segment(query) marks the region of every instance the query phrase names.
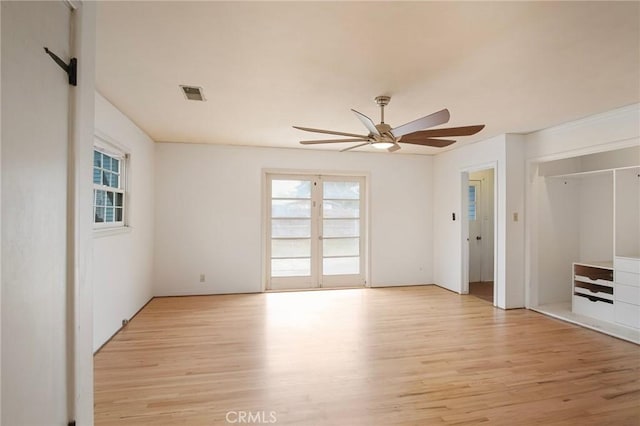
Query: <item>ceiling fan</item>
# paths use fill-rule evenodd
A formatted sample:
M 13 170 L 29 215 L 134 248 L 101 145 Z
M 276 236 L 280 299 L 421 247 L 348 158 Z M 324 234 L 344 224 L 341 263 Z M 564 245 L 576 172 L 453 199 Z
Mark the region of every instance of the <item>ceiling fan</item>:
M 359 144 L 340 150 L 342 152 L 369 145 L 379 149 L 386 149 L 389 153 L 401 149 L 399 143 L 404 143 L 442 148 L 452 144 L 457 141 L 446 139 L 435 139 L 439 137 L 464 136 L 474 135 L 483 129 L 485 125 L 476 125 L 460 127 L 423 130 L 432 127 L 447 123 L 450 117 L 449 111 L 445 109 L 394 128 L 384 122 L 384 108 L 390 101 L 390 96 L 379 96 L 374 99 L 381 109 L 381 122 L 377 125 L 367 116 L 355 110 L 351 110 L 368 130 L 368 135 L 364 135 L 296 126 L 292 127 L 304 131 L 350 137 L 346 139 L 304 140 L 299 143 L 306 145 L 332 143 L 359 142 Z

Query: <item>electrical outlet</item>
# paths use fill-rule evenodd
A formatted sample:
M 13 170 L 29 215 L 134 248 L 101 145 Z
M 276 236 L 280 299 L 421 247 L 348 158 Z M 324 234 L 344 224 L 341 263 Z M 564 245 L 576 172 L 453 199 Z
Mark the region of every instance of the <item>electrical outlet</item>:
M 129 320 L 125 318 L 125 319 L 122 320 L 122 325 L 123 327 L 127 325 L 129 321 Z
M 518 214 L 519 213 L 515 212 L 513 214 L 513 220 L 514 222 L 518 222 Z
M 200 274 L 200 282 L 203 283 L 205 282 L 205 274 Z

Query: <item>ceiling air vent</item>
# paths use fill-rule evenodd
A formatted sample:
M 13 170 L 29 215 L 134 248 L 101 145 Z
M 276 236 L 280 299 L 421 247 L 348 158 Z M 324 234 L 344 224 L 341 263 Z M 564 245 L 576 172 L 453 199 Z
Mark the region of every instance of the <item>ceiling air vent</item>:
M 180 85 L 180 87 L 184 94 L 186 98 L 186 99 L 190 100 L 199 101 L 205 101 L 204 95 L 201 87 L 193 86 Z

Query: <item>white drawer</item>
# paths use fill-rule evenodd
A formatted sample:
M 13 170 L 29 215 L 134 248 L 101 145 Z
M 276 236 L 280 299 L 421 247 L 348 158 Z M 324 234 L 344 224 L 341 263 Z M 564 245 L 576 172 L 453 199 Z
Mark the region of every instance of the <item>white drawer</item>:
M 640 259 L 636 258 L 632 258 L 616 257 L 614 260 L 614 269 L 617 270 L 639 274 L 640 274 Z
M 605 293 L 607 292 L 597 291 L 591 290 L 586 288 L 582 288 L 578 286 L 574 286 L 574 292 L 575 292 L 589 296 L 593 296 L 609 300 L 614 300 L 614 298 L 613 294 Z
M 640 287 L 624 285 L 620 284 L 616 284 L 614 290 L 615 300 L 637 305 L 640 305 Z
M 578 275 L 574 275 L 574 280 L 577 281 L 594 284 L 612 287 L 613 282 L 611 281 L 600 279 L 591 279 L 587 277 Z
M 601 301 L 592 301 L 585 297 L 573 295 L 573 303 L 572 308 L 573 312 L 579 314 L 609 322 L 614 322 L 614 306 L 612 303 L 608 303 Z
M 615 321 L 620 324 L 630 327 L 635 328 L 640 328 L 640 306 L 626 303 L 622 302 L 616 302 L 615 307 Z
M 640 287 L 640 274 L 639 274 L 615 270 L 615 283 L 633 286 Z

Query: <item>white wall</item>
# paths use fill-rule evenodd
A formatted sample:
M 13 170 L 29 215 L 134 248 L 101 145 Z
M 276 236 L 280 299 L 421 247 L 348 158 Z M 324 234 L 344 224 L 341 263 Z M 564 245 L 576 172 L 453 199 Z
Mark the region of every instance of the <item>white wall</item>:
M 2 2 L 2 47 L 2 200 L 2 425 L 37 425 L 66 424 L 68 420 L 69 340 L 67 286 L 67 178 L 68 110 L 69 88 L 65 75 L 42 50 L 45 45 L 63 57 L 69 57 L 69 32 L 70 12 L 64 2 Z
M 433 283 L 433 266 L 431 158 L 427 156 L 360 153 L 345 153 L 288 149 L 237 147 L 213 145 L 157 144 L 156 148 L 155 245 L 155 295 L 161 295 L 260 292 L 263 287 L 263 258 L 262 189 L 263 169 L 283 169 L 330 173 L 335 172 L 361 172 L 369 175 L 371 286 L 423 284 Z M 199 283 L 200 273 L 207 275 L 206 283 Z
M 579 208 L 574 212 L 572 220 L 578 220 L 580 229 L 579 234 L 579 261 L 613 261 L 613 232 L 614 224 L 613 220 L 614 202 L 613 171 L 600 174 L 579 178 Z
M 504 193 L 506 160 L 505 147 L 505 136 L 503 135 L 440 154 L 434 157 L 433 185 L 434 189 L 434 220 L 433 224 L 434 238 L 434 271 L 434 283 L 455 292 L 461 292 L 463 287 L 462 261 L 462 197 L 461 190 L 462 186 L 461 173 L 462 169 L 485 169 L 489 163 L 496 163 L 495 177 L 498 189 L 495 195 L 498 201 L 498 207 L 495 213 L 498 226 L 498 239 L 493 242 L 502 248 L 502 253 L 498 253 L 497 259 L 496 285 L 499 306 L 504 306 L 504 239 L 503 235 L 505 203 Z M 452 220 L 452 213 L 456 213 L 456 221 Z
M 534 270 L 535 275 L 530 278 L 538 283 L 540 291 L 535 294 L 535 301 L 533 305 L 560 302 L 567 302 L 571 300 L 572 277 L 571 264 L 579 258 L 579 248 L 580 222 L 575 215 L 579 208 L 580 182 L 576 179 L 563 179 L 538 177 L 530 187 L 536 198 L 535 210 L 529 214 L 530 222 L 534 219 L 539 229 L 544 231 L 537 234 L 537 243 L 530 255 L 530 261 L 546 266 Z
M 494 243 L 496 247 L 495 272 L 496 281 L 494 285 L 496 293 L 495 298 L 497 306 L 504 308 L 516 308 L 524 305 L 524 171 L 524 139 L 518 135 L 502 135 L 437 155 L 434 159 L 434 245 L 438 248 L 434 252 L 435 283 L 456 292 L 461 292 L 463 288 L 463 269 L 462 218 L 462 170 L 468 171 L 485 169 L 490 164 L 494 164 L 495 172 L 497 207 L 495 214 L 497 229 Z M 513 213 L 518 213 L 518 221 L 513 220 Z M 455 211 L 457 219 L 453 222 L 452 215 Z
M 634 104 L 556 126 L 526 135 L 526 157 L 529 161 L 534 159 L 548 161 L 552 159 L 567 158 L 587 154 L 632 146 L 638 146 L 638 139 L 640 130 L 640 104 Z
M 2 359 L 1 355 L 2 351 L 2 336 L 1 332 L 2 328 L 2 309 L 1 311 L 2 303 L 1 293 L 2 273 L 2 244 L 0 243 L 0 384 L 2 383 Z M 1 192 L 2 184 L 2 114 L 0 114 L 0 242 L 2 242 L 2 190 Z M 2 386 L 0 385 L 0 423 L 1 425 L 2 413 Z M 2 7 L 0 7 L 0 33 L 1 35 L 2 23 Z M 0 71 L 2 68 L 2 55 L 0 55 Z M 2 99 L 1 81 L 0 77 L 0 99 Z
M 525 202 L 525 138 L 521 135 L 507 134 L 505 138 L 506 159 L 505 182 L 506 207 L 505 222 L 505 293 L 505 308 L 525 307 L 525 235 L 526 231 Z
M 96 133 L 130 154 L 129 171 L 127 178 L 128 191 L 129 225 L 127 232 L 105 235 L 100 232 L 94 232 L 93 264 L 94 284 L 94 327 L 93 350 L 97 349 L 113 335 L 120 328 L 123 319 L 129 319 L 153 296 L 152 279 L 153 272 L 154 192 L 154 142 L 132 122 L 102 96 L 96 93 L 95 114 Z

